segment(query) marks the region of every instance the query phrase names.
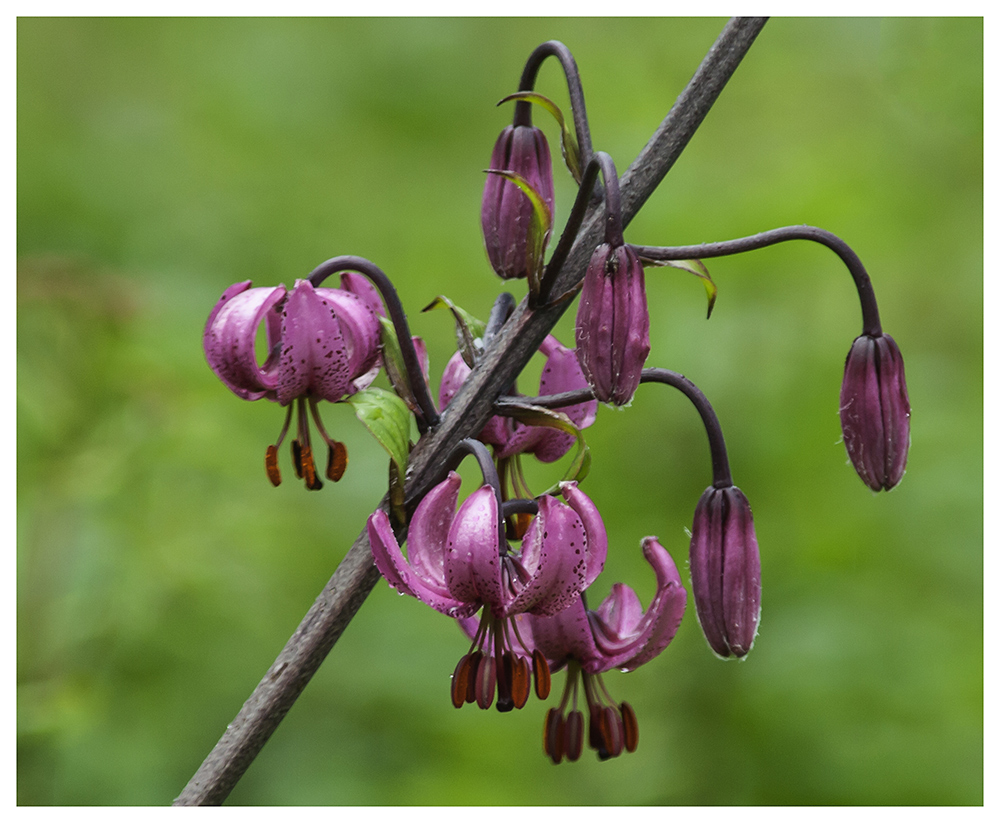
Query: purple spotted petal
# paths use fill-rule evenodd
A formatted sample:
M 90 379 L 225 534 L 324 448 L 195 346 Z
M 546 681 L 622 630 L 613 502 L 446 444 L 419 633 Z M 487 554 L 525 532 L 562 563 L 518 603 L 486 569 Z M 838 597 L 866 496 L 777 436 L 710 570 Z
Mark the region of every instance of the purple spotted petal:
M 673 559 L 654 537 L 646 537 L 642 544 L 644 555 L 656 574 L 657 590 L 648 610 L 644 614 L 635 592 L 622 584 L 616 584 L 609 596 L 591 616 L 596 644 L 603 657 L 598 669 L 585 666 L 589 671 L 604 671 L 611 668 L 634 669 L 656 656 L 672 641 L 685 611 L 687 595 Z
M 444 408 L 450 403 L 469 374 L 471 370 L 462 357 L 460 352 L 456 352 L 446 365 L 439 388 L 439 405 Z M 477 438 L 483 443 L 501 448 L 506 444 L 510 436 L 510 424 L 508 419 L 498 415 L 490 418 Z
M 453 470 L 445 480 L 432 488 L 418 505 L 410 522 L 408 533 L 408 555 L 410 564 L 426 583 L 442 593 L 450 594 L 447 585 L 445 575 L 446 537 L 455 516 L 455 509 L 462 479 Z
M 251 288 L 251 281 L 243 281 L 227 288 L 210 314 L 205 327 L 203 342 L 206 358 L 211 368 L 227 387 L 240 397 L 249 400 L 259 399 L 277 386 L 277 380 L 258 365 L 255 350 L 257 329 L 271 310 L 286 294 L 285 287 Z
M 283 405 L 308 393 L 333 402 L 340 401 L 349 387 L 350 373 L 348 345 L 342 332 L 335 305 L 320 296 L 307 280 L 298 280 L 282 309 L 283 317 L 282 348 L 279 362 L 274 372 L 277 379 L 277 400 Z
M 554 616 L 536 616 L 532 615 L 527 618 L 531 633 L 531 641 L 522 630 L 522 636 L 527 644 L 531 644 L 545 655 L 553 672 L 561 669 L 571 657 L 579 661 L 591 661 L 600 659 L 600 654 L 595 645 L 587 610 L 581 598 Z
M 447 552 L 445 562 L 445 573 L 448 589 L 458 600 L 488 604 L 498 615 L 502 613 L 504 601 L 501 579 L 497 501 L 493 487 L 486 485 L 477 490 L 464 501 L 453 521 L 447 535 Z
M 320 289 L 314 291 L 324 306 L 332 307 L 344 339 L 348 370 L 353 386 L 347 387 L 351 392 L 366 388 L 378 373 L 379 365 L 380 326 L 377 315 L 372 311 L 362 298 L 350 292 L 338 289 Z M 325 350 L 321 356 L 327 357 Z
M 416 573 L 403 556 L 390 524 L 388 517 L 384 511 L 376 510 L 370 517 L 367 524 L 367 530 L 375 564 L 390 586 L 416 598 L 438 611 L 453 617 L 467 617 L 475 612 L 479 607 L 479 603 L 469 604 L 443 594 L 434 586 L 430 585 Z
M 560 490 L 566 502 L 580 517 L 588 537 L 584 588 L 589 587 L 603 569 L 606 561 L 608 545 L 607 532 L 597 508 L 586 494 L 580 491 L 575 481 L 560 482 Z
M 364 303 L 375 315 L 386 317 L 386 312 L 377 288 L 371 282 L 366 276 L 352 272 L 343 272 L 341 276 L 341 285 L 339 289 L 352 293 L 361 298 Z
M 506 613 L 528 612 L 544 615 L 552 615 L 564 609 L 577 599 L 584 587 L 587 574 L 588 536 L 582 521 L 573 509 L 548 495 L 543 495 L 538 502 L 538 514 L 532 521 L 523 539 L 520 562 L 529 576 L 528 581 L 509 605 Z

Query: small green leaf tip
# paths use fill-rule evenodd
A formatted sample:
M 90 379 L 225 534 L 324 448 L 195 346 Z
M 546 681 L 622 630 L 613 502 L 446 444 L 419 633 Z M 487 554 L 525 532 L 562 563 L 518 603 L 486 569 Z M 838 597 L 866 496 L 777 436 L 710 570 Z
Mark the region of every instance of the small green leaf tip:
M 697 259 L 668 261 L 640 258 L 644 267 L 670 267 L 685 271 L 701 279 L 706 291 L 708 302 L 707 315 L 706 319 L 710 318 L 717 298 L 718 289 L 711 277 L 707 268 L 702 261 Z
M 582 171 L 578 143 L 572 131 L 569 127 L 559 107 L 550 99 L 536 92 L 523 91 L 507 96 L 498 102 L 498 106 L 510 101 L 524 101 L 540 105 L 552 115 L 558 123 L 560 130 L 561 151 L 565 163 L 575 181 L 579 184 L 582 179 Z
M 408 460 L 410 444 L 410 412 L 405 402 L 395 394 L 379 388 L 369 388 L 350 397 L 346 402 L 350 403 L 359 419 L 388 453 L 400 476 L 404 477 Z

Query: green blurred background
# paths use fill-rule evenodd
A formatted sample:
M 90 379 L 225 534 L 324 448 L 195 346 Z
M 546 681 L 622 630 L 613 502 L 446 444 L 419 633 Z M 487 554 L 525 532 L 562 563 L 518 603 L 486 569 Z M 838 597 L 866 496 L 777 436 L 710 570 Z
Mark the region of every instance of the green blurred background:
M 223 289 L 236 280 L 289 284 L 335 253 L 367 255 L 392 276 L 431 355 L 434 386 L 455 343 L 448 313 L 417 311 L 442 292 L 483 318 L 501 285 L 487 266 L 477 223 L 484 167 L 511 110 L 493 104 L 515 88 L 524 58 L 543 39 L 564 40 L 580 64 L 595 143 L 625 169 L 656 127 L 724 25 L 724 19 L 291 19 L 19 19 L 18 28 L 17 540 L 18 800 L 20 804 L 167 804 L 180 792 L 298 624 L 385 490 L 387 458 L 345 406 L 327 407 L 326 425 L 351 451 L 346 479 L 312 494 L 292 480 L 272 489 L 261 462 L 283 419 L 278 406 L 237 400 L 208 370 L 200 347 L 204 319 Z M 856 248 L 872 275 L 886 328 L 903 348 L 914 415 L 909 474 L 892 494 L 872 495 L 847 464 L 836 413 L 843 360 L 861 322 L 848 272 L 828 250 L 802 242 L 709 263 L 721 294 L 710 322 L 697 280 L 668 270 L 647 275 L 653 332 L 650 363 L 683 371 L 706 391 L 723 422 L 735 476 L 754 506 L 763 562 L 763 616 L 757 646 L 745 662 L 721 662 L 708 651 L 691 608 L 671 648 L 635 673 L 604 676 L 611 693 L 635 706 L 642 732 L 638 752 L 607 762 L 548 763 L 541 750 L 542 703 L 508 715 L 450 707 L 448 677 L 467 644 L 451 621 L 380 584 L 230 798 L 232 804 L 972 804 L 983 802 L 982 354 L 983 30 L 981 19 L 777 19 L 770 21 L 676 167 L 625 234 L 632 242 L 667 245 L 719 240 L 800 222 L 832 229 Z M 654 581 L 638 550 L 640 537 L 656 533 L 686 571 L 686 528 L 711 471 L 698 416 L 680 395 L 645 387 L 627 413 L 603 409 L 588 436 L 595 463 L 584 488 L 603 510 L 613 548 L 595 595 L 624 579 L 648 602 Z M 538 90 L 565 103 L 565 84 L 552 60 L 541 71 Z M 570 210 L 570 176 L 557 169 L 557 227 Z M 533 473 L 541 487 L 559 476 L 558 465 Z M 557 330 L 572 341 L 572 309 Z

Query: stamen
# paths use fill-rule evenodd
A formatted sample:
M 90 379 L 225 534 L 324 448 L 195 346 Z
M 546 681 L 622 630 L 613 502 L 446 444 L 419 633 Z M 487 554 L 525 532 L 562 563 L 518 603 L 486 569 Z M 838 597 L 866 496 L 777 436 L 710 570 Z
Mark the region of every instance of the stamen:
M 464 705 L 468 691 L 470 668 L 470 659 L 473 655 L 467 654 L 462 657 L 457 665 L 452 677 L 451 692 L 452 702 L 455 708 L 460 708 Z
M 338 441 L 333 441 L 329 446 L 329 454 L 326 475 L 329 480 L 336 482 L 342 478 L 348 463 L 348 456 L 346 446 L 342 443 Z
M 511 711 L 515 706 L 512 686 L 514 665 L 513 661 L 514 655 L 509 651 L 504 651 L 496 658 L 497 670 L 497 710 L 503 712 Z
M 294 439 L 292 442 L 292 447 L 293 465 L 297 478 L 301 479 L 303 477 L 302 456 L 302 448 L 298 439 Z
M 588 732 L 588 745 L 597 751 L 599 757 L 603 760 L 609 756 L 605 739 L 605 734 L 603 728 L 603 716 L 602 707 L 598 705 L 590 705 Z
M 265 458 L 265 466 L 268 477 L 273 486 L 278 487 L 281 482 L 281 476 L 278 464 L 277 445 L 271 445 L 267 447 Z
M 616 757 L 620 755 L 623 749 L 624 743 L 624 729 L 621 717 L 616 709 L 610 706 L 605 706 L 603 711 L 605 739 L 609 756 Z
M 316 473 L 315 464 L 313 459 L 311 447 L 307 445 L 301 447 L 301 456 L 302 468 L 306 486 L 310 490 L 317 490 L 321 489 L 323 485 Z
M 583 726 L 584 724 L 582 712 L 575 710 L 569 713 L 566 719 L 563 733 L 565 753 L 567 760 L 574 762 L 579 758 L 582 751 L 583 743 Z
M 561 762 L 564 752 L 564 745 L 563 734 L 564 722 L 560 710 L 554 707 L 547 712 L 545 723 L 544 748 L 545 752 L 556 765 Z
M 512 658 L 512 673 L 511 696 L 515 708 L 521 709 L 526 703 L 531 691 L 531 677 L 529 667 L 526 660 L 520 656 L 507 651 Z
M 488 709 L 493 702 L 496 684 L 496 669 L 495 658 L 491 656 L 484 656 L 480 662 L 476 673 L 475 686 L 475 693 L 476 701 L 481 709 Z
M 548 696 L 551 690 L 551 675 L 547 660 L 541 652 L 536 649 L 533 653 L 533 671 L 535 692 L 537 697 L 541 700 L 545 700 Z
M 638 742 L 638 727 L 636 715 L 629 703 L 623 701 L 620 706 L 624 730 L 624 742 L 626 750 L 631 753 L 636 750 Z

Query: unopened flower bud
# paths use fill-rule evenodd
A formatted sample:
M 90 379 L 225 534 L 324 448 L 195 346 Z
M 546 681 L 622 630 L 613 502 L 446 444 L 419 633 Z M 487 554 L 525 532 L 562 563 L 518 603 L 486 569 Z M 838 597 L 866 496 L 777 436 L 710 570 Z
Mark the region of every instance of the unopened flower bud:
M 481 221 L 487 254 L 494 271 L 504 279 L 527 277 L 534 262 L 530 257 L 533 243 L 529 235 L 531 231 L 533 207 L 530 199 L 516 184 L 498 174 L 487 174 L 482 204 Z M 490 165 L 490 170 L 512 172 L 523 178 L 548 206 L 550 215 L 554 213 L 554 191 L 551 156 L 545 136 L 541 130 L 532 126 L 506 126 L 495 144 Z
M 738 487 L 730 486 L 722 489 L 711 487 L 704 492 L 696 507 L 690 549 L 690 568 L 697 615 L 704 634 L 710 646 L 718 655 L 742 657 L 750 650 L 757 632 L 760 614 L 760 559 L 751 510 L 746 497 Z
M 642 369 L 650 349 L 649 336 L 649 315 L 645 292 L 643 267 L 635 252 L 627 245 L 614 246 L 603 242 L 594 252 L 586 273 L 581 293 L 576 326 L 577 353 L 585 375 L 598 400 L 620 406 L 630 403 L 640 380 Z
M 903 360 L 896 342 L 885 333 L 876 337 L 864 334 L 855 339 L 847 358 L 840 398 L 840 416 L 845 446 L 856 471 L 865 484 L 875 491 L 892 489 L 904 475 L 910 441 L 910 407 L 905 380 Z

